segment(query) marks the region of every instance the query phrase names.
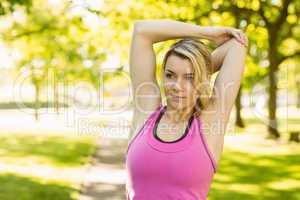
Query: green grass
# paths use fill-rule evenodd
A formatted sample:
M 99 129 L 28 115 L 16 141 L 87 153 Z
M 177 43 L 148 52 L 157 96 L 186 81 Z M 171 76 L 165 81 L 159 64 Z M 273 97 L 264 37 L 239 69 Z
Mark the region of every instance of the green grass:
M 16 158 L 18 163 L 23 158 L 29 159 L 31 158 L 39 161 L 45 163 L 58 166 L 73 166 L 85 164 L 89 155 L 90 155 L 94 148 L 88 138 L 78 137 L 73 137 L 58 135 L 46 135 L 46 136 L 42 134 L 38 135 L 26 134 L 6 134 L 4 135 L 0 135 L 0 152 L 1 160 L 6 162 L 14 162 Z
M 85 165 L 89 161 L 89 157 L 95 150 L 96 145 L 94 138 L 81 136 L 72 134 L 49 134 L 17 133 L 3 134 L 0 135 L 0 162 L 1 166 L 0 177 L 0 200 L 33 200 L 37 199 L 50 200 L 64 200 L 77 199 L 79 194 L 80 184 L 82 180 L 81 174 Z
M 264 140 L 262 136 L 266 134 L 266 128 L 253 118 L 250 118 L 245 121 L 248 126 L 244 129 L 237 129 L 237 133 L 231 135 L 231 139 L 225 143 L 225 147 L 221 159 L 219 163 L 218 170 L 214 177 L 209 194 L 209 200 L 229 199 L 227 200 L 241 200 L 300 200 L 300 144 L 295 143 L 277 142 L 269 140 Z M 284 132 L 286 124 L 284 119 L 279 119 L 279 128 L 282 132 L 282 138 L 287 139 L 287 132 Z M 300 119 L 288 119 L 288 126 L 297 125 L 295 130 L 299 130 Z
M 300 199 L 300 176 L 299 172 L 300 160 L 300 153 L 294 154 L 292 153 L 284 155 L 257 155 L 249 153 L 244 153 L 232 150 L 226 150 L 223 155 L 223 157 L 219 167 L 219 170 L 214 179 L 210 193 L 210 200 L 221 199 L 250 200 L 254 199 L 265 200 L 269 199 L 276 200 L 295 200 Z
M 59 200 L 67 200 L 74 199 L 78 190 L 66 185 L 62 184 L 58 182 L 45 182 L 29 176 L 19 176 L 15 174 L 11 173 L 5 173 L 0 175 L 0 181 L 1 185 L 0 190 L 0 200 L 33 200 L 37 199 L 50 200 L 58 199 Z
M 0 105 L 0 109 L 16 109 L 25 107 L 28 108 L 35 108 L 36 105 L 35 102 L 11 102 L 5 103 L 1 102 Z M 39 105 L 40 108 L 48 108 L 55 107 L 55 103 L 53 102 L 51 102 L 41 101 Z M 58 104 L 60 108 L 64 107 L 68 107 L 68 105 L 64 103 L 60 103 L 60 101 Z

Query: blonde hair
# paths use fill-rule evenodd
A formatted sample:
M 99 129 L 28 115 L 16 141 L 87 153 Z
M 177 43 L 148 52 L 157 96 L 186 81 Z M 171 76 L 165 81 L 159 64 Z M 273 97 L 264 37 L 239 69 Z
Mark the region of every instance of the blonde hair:
M 211 55 L 206 45 L 201 41 L 194 39 L 190 38 L 186 38 L 180 40 L 172 45 L 165 55 L 163 60 L 161 77 L 163 81 L 163 77 L 166 63 L 169 56 L 174 55 L 178 56 L 184 59 L 188 59 L 192 63 L 193 69 L 194 74 L 195 72 L 194 85 L 199 95 L 196 102 L 193 115 L 197 117 L 201 115 L 201 109 L 205 108 L 212 99 L 210 96 L 211 89 L 210 84 L 210 79 L 212 72 L 212 64 Z

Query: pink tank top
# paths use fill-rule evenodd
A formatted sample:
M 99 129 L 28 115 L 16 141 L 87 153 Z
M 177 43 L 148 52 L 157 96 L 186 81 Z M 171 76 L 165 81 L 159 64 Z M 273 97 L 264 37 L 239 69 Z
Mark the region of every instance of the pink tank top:
M 126 161 L 127 178 L 126 189 L 127 200 L 205 200 L 208 194 L 213 177 L 216 172 L 217 166 L 207 145 L 204 137 L 201 122 L 197 117 L 191 117 L 188 125 L 183 136 L 175 141 L 169 142 L 161 140 L 156 134 L 157 125 L 167 107 L 160 105 L 156 111 L 151 114 L 141 129 L 130 142 L 127 148 Z

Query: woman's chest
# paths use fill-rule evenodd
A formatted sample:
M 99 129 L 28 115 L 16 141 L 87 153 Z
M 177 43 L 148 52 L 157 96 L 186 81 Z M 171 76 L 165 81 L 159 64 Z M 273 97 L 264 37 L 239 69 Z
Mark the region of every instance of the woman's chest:
M 128 153 L 127 156 L 126 164 L 129 171 L 132 179 L 139 179 L 139 177 L 153 179 L 153 177 L 160 179 L 160 177 L 167 177 L 166 180 L 159 180 L 162 181 L 169 181 L 180 184 L 185 185 L 189 185 L 193 186 L 198 183 L 202 181 L 206 180 L 213 174 L 213 170 L 210 165 L 210 161 L 205 152 L 196 146 L 191 144 L 191 146 L 181 151 L 173 152 L 163 152 L 156 149 L 153 149 L 151 145 L 144 143 L 138 140 L 132 147 Z

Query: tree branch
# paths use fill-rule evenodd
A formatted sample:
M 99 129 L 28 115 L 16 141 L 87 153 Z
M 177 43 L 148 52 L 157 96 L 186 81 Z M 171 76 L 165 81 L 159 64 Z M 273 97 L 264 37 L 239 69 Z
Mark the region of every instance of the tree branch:
M 258 12 L 255 11 L 251 9 L 247 8 L 241 8 L 234 4 L 231 4 L 231 9 L 235 11 L 233 12 L 237 12 L 241 14 L 241 15 L 244 14 L 247 16 L 256 15 L 258 14 L 264 21 L 266 25 L 267 29 L 269 29 L 272 25 L 265 15 L 264 12 L 262 4 L 261 4 L 259 9 Z
M 279 59 L 279 64 L 281 64 L 284 60 L 292 58 L 296 57 L 295 58 L 298 56 L 299 58 L 300 54 L 300 51 L 297 51 L 293 54 L 285 56 L 281 56 Z
M 231 4 L 231 8 L 238 11 L 242 13 L 244 13 L 248 15 L 257 14 L 255 11 L 247 8 L 241 8 L 234 4 Z
M 279 40 L 280 42 L 285 39 L 293 36 L 293 28 L 298 25 L 296 23 L 294 24 L 290 24 L 286 22 L 284 22 L 283 26 L 281 30 L 282 30 L 279 35 Z
M 36 30 L 28 30 L 18 34 L 10 37 L 9 39 L 12 40 L 25 36 L 29 35 L 34 34 L 40 33 L 50 28 L 50 26 L 48 25 L 44 25 L 46 26 L 43 26 L 40 28 Z
M 263 4 L 265 3 L 261 2 L 260 5 L 258 12 L 259 14 L 265 22 L 268 29 L 271 25 L 271 24 L 267 18 L 264 13 L 264 9 L 263 6 L 264 8 Z
M 279 28 L 280 28 L 280 27 L 285 21 L 288 14 L 288 7 L 292 0 L 284 0 L 283 3 L 283 7 L 280 13 L 282 14 L 278 17 L 278 18 L 274 24 L 274 27 Z

